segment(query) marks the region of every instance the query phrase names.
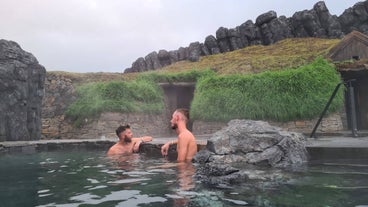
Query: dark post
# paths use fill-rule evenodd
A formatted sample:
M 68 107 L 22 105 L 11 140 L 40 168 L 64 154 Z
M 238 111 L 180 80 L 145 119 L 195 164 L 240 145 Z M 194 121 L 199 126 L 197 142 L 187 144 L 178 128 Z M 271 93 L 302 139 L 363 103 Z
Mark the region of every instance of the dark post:
M 350 80 L 347 82 L 348 86 L 347 85 L 348 89 L 349 101 L 350 107 L 350 114 L 351 128 L 353 137 L 358 137 L 357 128 L 356 112 L 355 103 L 354 88 L 351 82 L 355 80 Z

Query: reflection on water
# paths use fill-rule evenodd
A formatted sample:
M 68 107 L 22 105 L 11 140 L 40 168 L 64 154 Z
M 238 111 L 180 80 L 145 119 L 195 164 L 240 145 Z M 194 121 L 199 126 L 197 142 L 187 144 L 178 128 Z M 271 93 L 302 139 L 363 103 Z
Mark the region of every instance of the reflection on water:
M 177 163 L 178 175 L 178 179 L 181 191 L 182 190 L 187 191 L 192 189 L 195 187 L 195 183 L 193 181 L 193 177 L 195 173 L 195 169 L 192 163 L 188 162 L 184 162 L 180 163 Z
M 8 155 L 0 156 L 0 206 L 53 206 L 62 207 L 85 206 L 237 206 L 302 206 L 360 206 L 368 205 L 368 181 L 367 177 L 368 171 L 367 159 L 355 163 L 351 161 L 311 163 L 307 170 L 302 172 L 294 172 L 295 178 L 281 186 L 269 186 L 265 184 L 262 188 L 255 188 L 249 182 L 230 189 L 217 190 L 203 186 L 192 178 L 196 169 L 196 165 L 189 163 L 179 163 L 171 162 L 158 155 L 135 154 L 128 156 L 105 157 L 105 151 L 70 151 L 66 152 L 45 152 L 28 155 Z

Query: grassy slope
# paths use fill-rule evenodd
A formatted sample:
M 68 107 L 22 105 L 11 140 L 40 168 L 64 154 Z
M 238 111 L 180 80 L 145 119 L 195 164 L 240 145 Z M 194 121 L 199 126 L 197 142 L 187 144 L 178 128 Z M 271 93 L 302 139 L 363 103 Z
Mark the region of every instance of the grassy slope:
M 164 72 L 172 72 L 185 71 L 195 69 L 200 69 L 198 70 L 209 68 L 214 69 L 219 74 L 244 74 L 257 73 L 270 70 L 279 70 L 287 68 L 295 68 L 302 65 L 310 63 L 318 56 L 325 56 L 332 47 L 341 40 L 337 39 L 302 38 L 293 38 L 280 41 L 272 45 L 266 46 L 259 45 L 247 47 L 236 51 L 214 55 L 201 57 L 199 62 L 181 61 L 163 68 L 159 71 Z
M 214 55 L 200 57 L 200 61 L 196 62 L 184 61 L 177 62 L 154 72 L 165 73 L 189 71 L 195 69 L 201 70 L 210 68 L 215 70 L 219 74 L 248 74 L 271 70 L 281 70 L 287 68 L 295 68 L 302 65 L 310 63 L 318 56 L 325 56 L 332 47 L 341 40 L 337 39 L 301 38 L 292 38 L 280 41 L 272 45 L 266 46 L 259 45 L 251 46 L 245 48 L 230 52 Z M 60 74 L 71 79 L 75 83 L 81 83 L 105 81 L 116 80 L 129 80 L 137 78 L 138 73 L 120 74 L 122 73 L 71 73 L 58 71 L 48 72 L 49 73 Z

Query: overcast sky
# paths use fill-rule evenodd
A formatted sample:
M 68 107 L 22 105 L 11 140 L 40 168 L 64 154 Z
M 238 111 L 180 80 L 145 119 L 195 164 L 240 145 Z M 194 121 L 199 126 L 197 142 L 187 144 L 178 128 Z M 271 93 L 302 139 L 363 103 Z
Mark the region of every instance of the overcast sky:
M 203 43 L 207 35 L 214 35 L 219 27 L 235 28 L 248 20 L 254 21 L 258 16 L 273 9 L 280 16 L 291 17 L 296 11 L 309 10 L 319 1 L 305 0 L 0 0 L 0 38 L 17 42 L 25 50 L 33 54 L 48 71 L 58 70 L 72 72 L 120 72 L 129 67 L 138 57 L 145 57 L 148 53 L 162 49 L 169 51 L 188 46 L 192 42 L 198 41 Z M 359 0 L 326 0 L 325 3 L 331 14 L 341 15 L 344 10 L 354 5 Z

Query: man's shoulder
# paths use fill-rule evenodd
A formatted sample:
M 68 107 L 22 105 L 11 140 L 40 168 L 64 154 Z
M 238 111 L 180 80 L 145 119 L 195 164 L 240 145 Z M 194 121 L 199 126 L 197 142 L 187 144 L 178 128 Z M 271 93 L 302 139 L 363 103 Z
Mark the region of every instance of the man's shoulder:
M 179 138 L 183 138 L 186 139 L 190 138 L 191 139 L 195 139 L 194 135 L 188 130 L 185 131 L 179 134 Z
M 118 144 L 117 143 L 115 144 L 109 148 L 109 150 L 107 152 L 108 155 L 111 155 L 116 153 L 117 149 L 118 145 L 117 147 Z

